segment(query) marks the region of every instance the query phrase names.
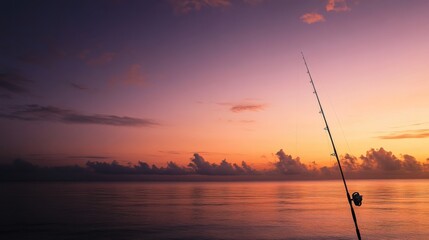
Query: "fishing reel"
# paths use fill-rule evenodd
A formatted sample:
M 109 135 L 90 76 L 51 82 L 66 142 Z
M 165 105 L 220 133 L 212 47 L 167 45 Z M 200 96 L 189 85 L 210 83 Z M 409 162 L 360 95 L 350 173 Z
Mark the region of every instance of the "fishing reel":
M 353 203 L 357 206 L 361 206 L 362 204 L 363 196 L 358 193 L 359 192 L 355 192 L 352 194 L 352 198 L 349 200 L 354 202 Z

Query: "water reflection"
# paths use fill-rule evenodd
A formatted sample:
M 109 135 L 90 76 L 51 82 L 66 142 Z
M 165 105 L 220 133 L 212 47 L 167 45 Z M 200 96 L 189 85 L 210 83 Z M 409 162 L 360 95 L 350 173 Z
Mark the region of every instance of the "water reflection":
M 341 181 L 323 181 L 321 182 L 260 182 L 200 183 L 67 183 L 1 184 L 2 196 L 0 203 L 0 233 L 8 239 L 24 239 L 28 236 L 41 239 L 80 239 L 84 238 L 103 239 L 276 239 L 354 239 L 354 228 Z M 364 195 L 364 205 L 355 209 L 364 239 L 425 239 L 429 234 L 428 180 L 377 180 L 375 181 L 349 181 L 351 191 L 357 190 Z

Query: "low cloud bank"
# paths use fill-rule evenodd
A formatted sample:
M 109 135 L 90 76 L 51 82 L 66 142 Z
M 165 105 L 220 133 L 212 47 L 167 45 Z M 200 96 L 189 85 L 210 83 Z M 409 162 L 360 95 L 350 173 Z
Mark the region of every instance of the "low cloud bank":
M 227 162 L 226 158 L 219 163 L 212 163 L 206 160 L 196 152 L 185 167 L 170 161 L 164 166 L 150 165 L 145 162 L 140 161 L 136 164 L 123 165 L 114 160 L 110 162 L 102 161 L 88 161 L 85 166 L 77 166 L 47 167 L 39 166 L 25 160 L 17 159 L 8 165 L 0 165 L 0 180 L 50 180 L 54 179 L 81 180 L 97 180 L 101 176 L 159 176 L 163 175 L 176 176 L 246 176 L 260 179 L 276 177 L 280 179 L 335 179 L 339 178 L 338 164 L 319 167 L 316 163 L 306 164 L 301 162 L 300 158 L 286 154 L 283 150 L 279 150 L 276 154 L 278 161 L 271 163 L 271 169 L 257 170 L 244 161 L 240 164 Z M 348 178 L 429 178 L 429 160 L 424 163 L 417 161 L 415 157 L 405 154 L 398 157 L 391 152 L 381 148 L 368 150 L 365 154 L 358 157 L 346 154 L 340 160 L 343 170 Z

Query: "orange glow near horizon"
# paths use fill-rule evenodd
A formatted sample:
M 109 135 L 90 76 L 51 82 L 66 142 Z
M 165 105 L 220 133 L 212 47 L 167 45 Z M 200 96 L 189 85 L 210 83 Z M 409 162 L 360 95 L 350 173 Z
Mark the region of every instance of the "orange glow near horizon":
M 30 29 L 17 26 L 7 30 L 14 36 L 4 45 L 11 49 L 22 49 L 1 58 L 2 64 L 10 66 L 1 80 L 2 105 L 0 115 L 2 138 L 1 158 L 8 161 L 17 157 L 57 165 L 73 163 L 84 164 L 86 155 L 105 161 L 117 160 L 122 163 L 143 161 L 163 167 L 169 160 L 185 166 L 194 153 L 199 153 L 208 161 L 218 163 L 224 159 L 236 164 L 244 161 L 257 168 L 269 168 L 277 160 L 276 153 L 280 149 L 307 164 L 315 162 L 320 166 L 331 166 L 335 160 L 329 155 L 332 151 L 300 53 L 304 51 L 330 125 L 340 155 L 350 154 L 359 157 L 371 149 L 383 148 L 399 157 L 406 154 L 414 156 L 421 164 L 429 159 L 429 107 L 429 71 L 427 67 L 429 34 L 426 2 L 402 3 L 396 2 L 391 4 L 345 1 L 300 1 L 294 5 L 288 1 L 258 1 L 254 3 L 226 1 L 219 5 L 202 2 L 196 5 L 134 3 L 130 5 L 106 6 L 111 11 L 97 17 L 83 15 L 75 25 L 89 27 L 62 26 L 63 33 L 55 33 L 44 27 L 54 23 L 39 19 L 34 23 L 42 29 L 39 37 L 29 38 Z M 72 19 L 80 14 L 63 9 L 64 13 Z M 31 39 L 28 43 L 15 46 L 17 39 Z M 17 20 L 26 12 L 20 12 L 10 17 Z M 134 13 L 132 9 L 140 9 L 145 13 Z

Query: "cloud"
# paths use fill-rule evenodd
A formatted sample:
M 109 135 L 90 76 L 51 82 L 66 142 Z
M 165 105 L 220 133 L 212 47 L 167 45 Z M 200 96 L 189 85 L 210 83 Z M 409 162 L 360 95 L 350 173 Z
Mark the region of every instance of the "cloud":
M 26 95 L 30 93 L 31 92 L 27 89 L 27 85 L 33 82 L 28 79 L 22 75 L 16 70 L 10 69 L 6 70 L 0 70 L 0 89 L 9 93 L 21 95 Z
M 108 174 L 132 174 L 163 175 L 183 175 L 192 173 L 190 168 L 182 167 L 173 162 L 167 162 L 167 167 L 158 167 L 155 165 L 150 166 L 147 163 L 139 161 L 137 165 L 132 166 L 132 165 L 125 166 L 120 164 L 115 160 L 110 163 L 104 162 L 97 162 L 99 161 L 94 162 L 88 161 L 86 165 L 89 169 L 97 173 Z
M 426 165 L 419 162 L 412 156 L 405 153 L 401 159 L 395 156 L 391 151 L 387 151 L 383 148 L 377 149 L 372 148 L 358 158 L 349 154 L 342 156 L 340 160 L 344 172 L 356 178 L 376 178 L 393 176 L 397 178 L 405 177 L 409 178 L 415 176 L 414 174 L 424 172 Z M 280 173 L 287 175 L 301 175 L 309 177 L 326 177 L 330 178 L 338 176 L 338 164 L 336 163 L 330 166 L 324 166 L 318 167 L 317 164 L 308 165 L 301 163 L 298 157 L 294 159 L 291 155 L 287 155 L 281 150 L 276 154 L 280 162 L 274 163 L 275 169 Z
M 304 164 L 300 162 L 300 158 L 298 157 L 294 159 L 291 155 L 289 155 L 285 154 L 283 150 L 281 148 L 276 154 L 279 160 L 278 162 L 274 163 L 276 170 L 283 174 L 289 175 L 302 174 L 308 173 L 309 171 L 308 167 Z
M 265 104 L 261 104 L 245 103 L 236 104 L 230 103 L 217 103 L 220 105 L 229 106 L 229 109 L 231 112 L 238 113 L 246 111 L 254 111 L 252 112 L 264 110 L 266 106 Z
M 422 164 L 415 159 L 415 157 L 405 154 L 403 157 L 404 159 L 402 163 L 403 168 L 405 171 L 414 172 L 418 172 L 422 171 L 423 166 L 422 165 Z
M 227 7 L 231 5 L 231 0 L 170 0 L 170 2 L 176 14 L 185 14 L 189 13 L 193 11 L 199 11 L 204 8 L 214 8 Z
M 362 155 L 360 158 L 362 160 L 361 169 L 364 170 L 372 170 L 393 171 L 400 170 L 402 166 L 401 162 L 392 152 L 384 150 L 385 149 L 381 148 L 377 150 L 371 149 L 367 151 L 365 156 Z
M 404 131 L 396 132 L 392 133 L 388 135 L 379 136 L 378 138 L 381 139 L 400 139 L 419 138 L 428 138 L 429 136 L 429 129 L 419 129 L 417 130 Z
M 212 163 L 204 160 L 204 158 L 197 153 L 195 153 L 193 158 L 191 158 L 191 163 L 187 164 L 189 168 L 193 169 L 194 173 L 202 175 L 234 175 L 251 174 L 255 174 L 256 170 L 253 169 L 247 164 L 243 161 L 241 166 L 227 162 L 226 160 L 222 160 L 220 164 Z
M 98 173 L 109 174 L 131 174 L 136 172 L 130 167 L 121 165 L 116 161 L 115 160 L 110 163 L 104 162 L 94 162 L 88 161 L 86 164 L 87 167 Z
M 0 117 L 10 119 L 28 121 L 47 121 L 80 124 L 93 124 L 114 126 L 145 127 L 159 125 L 157 122 L 147 119 L 135 118 L 124 116 L 97 114 L 88 115 L 74 111 L 51 106 L 42 106 L 35 104 L 23 105 L 14 107 L 9 111 L 0 112 Z
M 84 167 L 77 166 L 47 167 L 39 166 L 18 158 L 8 165 L 0 165 L 0 179 L 33 179 L 37 180 L 46 179 L 59 179 L 82 180 L 83 178 L 91 180 L 102 179 L 114 179 L 118 180 L 125 179 L 135 180 L 139 178 L 128 178 L 123 175 L 167 175 L 176 176 L 180 175 L 229 176 L 257 176 L 248 179 L 278 179 L 286 179 L 283 177 L 294 179 L 336 179 L 340 177 L 337 164 L 319 167 L 315 162 L 308 164 L 302 163 L 299 157 L 294 158 L 280 149 L 276 154 L 279 160 L 273 164 L 273 169 L 256 170 L 243 161 L 239 164 L 233 163 L 223 160 L 219 163 L 212 163 L 205 160 L 199 153 L 195 153 L 187 166 L 181 166 L 173 162 L 167 162 L 166 166 L 149 165 L 148 163 L 141 161 L 134 165 L 130 163 L 123 165 L 115 160 L 110 162 L 102 161 L 111 157 L 101 156 L 70 156 L 76 158 L 96 159 L 96 161 L 88 161 Z M 391 152 L 382 148 L 369 150 L 358 158 L 348 154 L 341 158 L 342 166 L 347 178 L 429 178 L 429 164 L 419 162 L 412 155 L 404 154 L 401 159 L 397 157 Z M 103 178 L 102 175 L 118 175 L 123 177 L 117 178 Z M 160 178 L 143 178 L 156 180 Z
M 35 171 L 40 168 L 39 167 L 39 166 L 33 164 L 27 161 L 20 159 L 15 159 L 12 164 L 12 169 L 13 167 L 15 171 L 26 172 L 30 172 Z
M 304 13 L 300 18 L 302 22 L 309 24 L 313 24 L 319 22 L 324 22 L 325 20 L 324 16 L 318 13 Z
M 329 12 L 333 11 L 336 12 L 343 12 L 352 10 L 347 6 L 346 0 L 328 0 L 328 2 L 326 6 L 325 7 L 326 11 Z
M 262 104 L 237 104 L 239 105 L 235 105 L 230 108 L 231 111 L 237 113 L 245 111 L 259 111 L 264 109 L 266 107 Z
M 359 170 L 360 167 L 358 162 L 358 158 L 349 154 L 344 154 L 346 155 L 342 157 L 340 161 L 341 161 L 342 169 L 343 167 L 344 171 L 351 172 Z

